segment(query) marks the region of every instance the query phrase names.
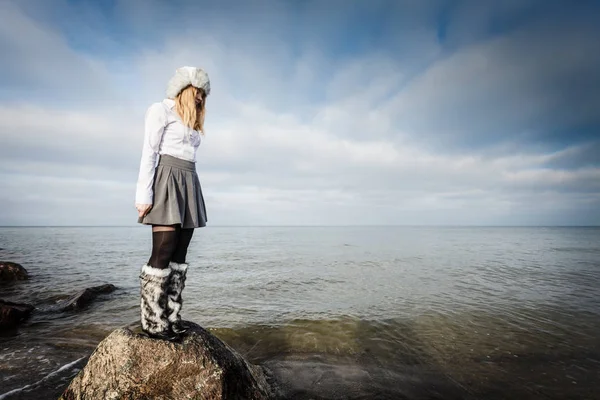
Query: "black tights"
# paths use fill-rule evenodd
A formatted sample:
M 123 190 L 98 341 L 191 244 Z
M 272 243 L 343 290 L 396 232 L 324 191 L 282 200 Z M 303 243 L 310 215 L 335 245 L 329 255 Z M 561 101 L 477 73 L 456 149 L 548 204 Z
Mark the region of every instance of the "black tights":
M 163 269 L 168 268 L 171 261 L 179 263 L 185 263 L 188 247 L 192 237 L 194 229 L 182 229 L 180 225 L 176 225 L 175 230 L 157 231 L 152 231 L 152 253 L 148 263 L 151 267 Z

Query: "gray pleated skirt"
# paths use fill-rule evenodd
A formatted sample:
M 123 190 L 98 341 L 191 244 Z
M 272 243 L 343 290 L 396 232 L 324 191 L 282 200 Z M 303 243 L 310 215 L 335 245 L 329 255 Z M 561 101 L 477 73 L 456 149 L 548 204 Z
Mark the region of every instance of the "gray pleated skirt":
M 138 223 L 146 224 L 169 225 L 180 224 L 182 228 L 196 228 L 206 226 L 207 218 L 205 205 L 200 184 L 195 167 L 195 163 L 168 155 L 160 155 L 158 164 L 155 170 L 153 188 L 154 195 L 152 208 L 145 216 L 138 218 Z

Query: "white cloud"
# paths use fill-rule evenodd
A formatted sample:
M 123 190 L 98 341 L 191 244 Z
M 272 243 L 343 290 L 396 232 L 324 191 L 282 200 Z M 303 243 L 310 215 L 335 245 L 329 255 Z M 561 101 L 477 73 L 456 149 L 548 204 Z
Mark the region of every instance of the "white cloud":
M 104 62 L 79 53 L 72 49 L 58 31 L 35 21 L 23 13 L 16 4 L 4 0 L 0 5 L 0 48 L 4 60 L 0 65 L 0 73 L 4 77 L 2 91 L 11 97 L 33 99 L 37 98 L 43 101 L 57 101 L 66 94 L 80 106 L 98 106 L 98 97 L 106 98 L 115 97 L 118 92 L 113 86 L 111 76 Z
M 543 140 L 559 129 L 600 122 L 597 111 L 600 105 L 600 78 L 597 71 L 600 66 L 600 55 L 595 38 L 600 32 L 594 24 L 569 19 L 563 29 L 557 30 L 556 24 L 544 21 L 489 40 L 466 46 L 432 64 L 428 69 L 408 83 L 385 107 L 386 113 L 393 116 L 397 127 L 412 134 L 414 139 L 439 148 L 487 147 L 493 144 L 515 141 L 526 143 L 532 139 Z

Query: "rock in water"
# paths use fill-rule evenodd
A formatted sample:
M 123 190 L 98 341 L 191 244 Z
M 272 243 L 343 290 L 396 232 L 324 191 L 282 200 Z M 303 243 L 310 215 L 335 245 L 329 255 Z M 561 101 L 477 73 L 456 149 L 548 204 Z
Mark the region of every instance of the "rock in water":
M 10 329 L 15 327 L 29 316 L 34 309 L 34 306 L 27 304 L 22 304 L 14 303 L 6 301 L 0 299 L 0 329 Z
M 262 368 L 249 363 L 233 349 L 199 325 L 187 322 L 190 328 L 179 344 L 162 340 L 149 338 L 142 333 L 137 333 L 127 328 L 116 329 L 100 343 L 92 354 L 87 364 L 73 380 L 61 396 L 60 400 L 88 399 L 126 399 L 130 400 L 145 399 L 177 399 L 254 400 L 275 398 L 275 390 L 269 384 Z
M 87 288 L 77 293 L 67 300 L 59 308 L 64 311 L 69 310 L 79 310 L 83 308 L 89 304 L 100 294 L 110 293 L 116 290 L 115 286 L 111 284 L 106 284 L 94 287 Z
M 0 281 L 5 281 L 26 280 L 30 278 L 25 268 L 19 264 L 11 262 L 4 261 L 0 261 Z

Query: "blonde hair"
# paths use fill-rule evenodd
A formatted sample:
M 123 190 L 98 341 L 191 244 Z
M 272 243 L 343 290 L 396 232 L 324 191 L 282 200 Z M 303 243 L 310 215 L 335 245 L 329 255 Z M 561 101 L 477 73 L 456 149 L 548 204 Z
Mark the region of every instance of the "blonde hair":
M 176 110 L 185 125 L 204 134 L 204 130 L 203 126 L 205 117 L 205 111 L 206 95 L 204 91 L 188 84 L 175 98 Z M 195 100 L 199 92 L 202 92 L 202 102 L 198 107 Z

